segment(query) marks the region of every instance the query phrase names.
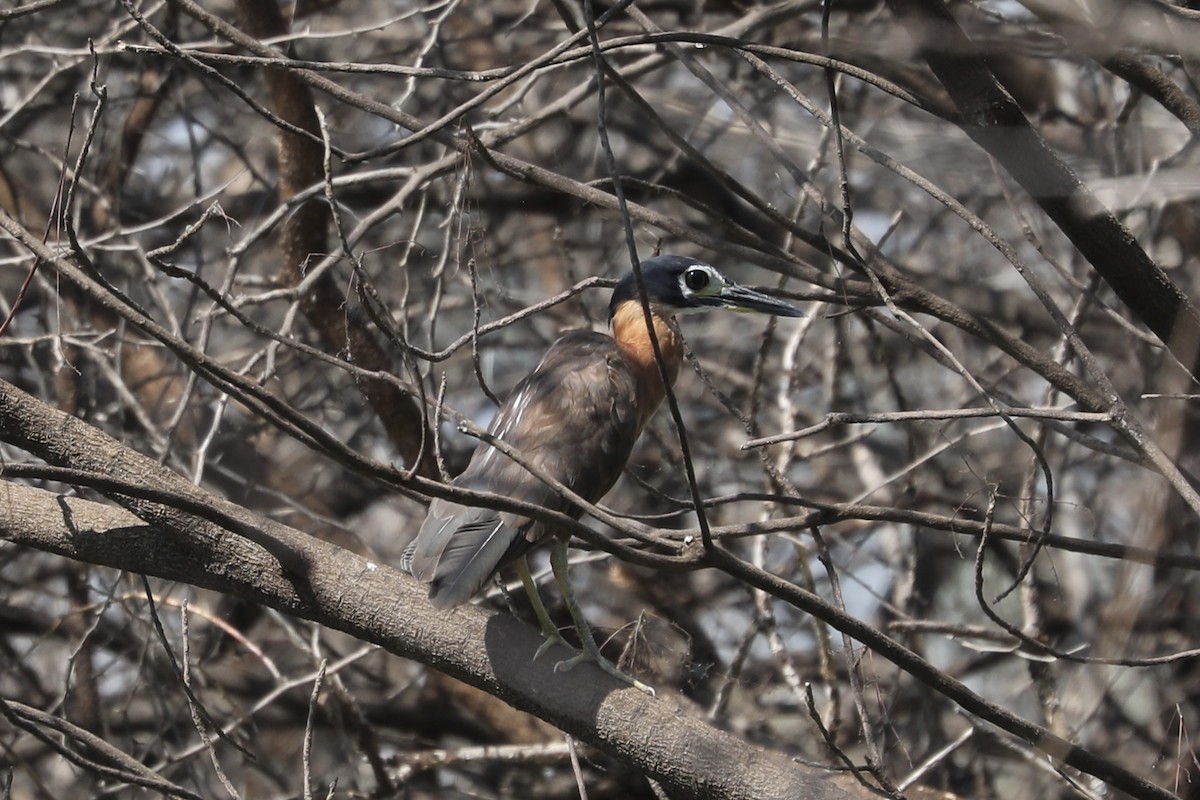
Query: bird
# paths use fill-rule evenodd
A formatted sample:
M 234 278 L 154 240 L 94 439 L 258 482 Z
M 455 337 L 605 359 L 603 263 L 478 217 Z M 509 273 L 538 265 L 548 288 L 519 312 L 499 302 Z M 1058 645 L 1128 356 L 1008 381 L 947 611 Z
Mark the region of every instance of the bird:
M 683 339 L 676 316 L 714 309 L 757 312 L 788 317 L 804 316 L 797 307 L 733 283 L 707 262 L 686 256 L 660 255 L 639 262 L 646 303 L 644 307 L 634 271 L 617 282 L 608 307 L 611 335 L 591 330 L 568 331 L 553 343 L 534 370 L 514 387 L 488 427 L 489 437 L 503 441 L 537 471 L 553 477 L 589 503 L 598 502 L 617 482 L 638 439 L 666 395 L 663 375 L 673 385 L 683 360 Z M 582 649 L 576 656 L 556 663 L 555 670 L 569 669 L 581 661 L 591 661 L 610 674 L 652 695 L 653 689 L 621 671 L 601 655 L 567 580 L 568 533 L 518 513 L 470 506 L 435 498 L 419 531 L 402 555 L 401 567 L 429 586 L 429 599 L 436 608 L 447 609 L 466 603 L 502 568 L 514 563 L 546 638 L 535 659 L 552 644 L 567 645 L 545 611 L 524 557 L 534 548 L 550 539 L 552 572 L 574 622 Z M 454 486 L 498 494 L 579 518 L 583 511 L 502 451 L 481 440 L 464 472 L 451 482 Z M 646 307 L 661 352 L 663 370 L 655 354 L 646 322 Z

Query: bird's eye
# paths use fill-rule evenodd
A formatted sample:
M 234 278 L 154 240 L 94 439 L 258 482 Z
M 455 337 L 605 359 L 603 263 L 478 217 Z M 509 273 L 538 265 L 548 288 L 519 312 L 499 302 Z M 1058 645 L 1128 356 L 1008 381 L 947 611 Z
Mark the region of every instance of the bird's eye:
M 684 279 L 686 286 L 693 291 L 698 291 L 703 289 L 709 284 L 710 276 L 706 270 L 699 268 L 692 268 L 685 271 Z

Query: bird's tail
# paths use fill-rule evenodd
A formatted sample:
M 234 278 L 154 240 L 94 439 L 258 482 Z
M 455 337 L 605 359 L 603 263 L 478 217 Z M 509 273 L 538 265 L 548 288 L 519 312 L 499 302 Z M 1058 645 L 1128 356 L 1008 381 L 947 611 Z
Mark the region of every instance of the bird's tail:
M 479 592 L 495 571 L 530 549 L 522 529 L 506 523 L 503 515 L 493 510 L 467 507 L 435 501 L 418 535 L 405 551 L 401 559 L 401 566 L 420 580 L 430 584 L 430 600 L 435 607 L 445 609 L 462 604 Z

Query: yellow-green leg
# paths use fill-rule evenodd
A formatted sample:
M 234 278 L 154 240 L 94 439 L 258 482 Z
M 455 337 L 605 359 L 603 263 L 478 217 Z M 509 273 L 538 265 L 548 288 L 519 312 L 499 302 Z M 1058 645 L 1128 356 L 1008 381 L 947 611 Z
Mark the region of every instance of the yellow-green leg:
M 622 671 L 614 664 L 602 656 L 587 622 L 576 600 L 568 580 L 568 542 L 564 539 L 555 537 L 550 559 L 553 574 L 576 627 L 583 651 L 571 658 L 560 662 L 555 666 L 555 671 L 567 671 L 582 661 L 591 661 L 607 673 L 654 697 L 654 689 Z M 532 585 L 531 578 L 527 587 Z M 543 607 L 542 614 L 546 613 Z
M 563 638 L 554 624 L 541 600 L 526 559 L 523 555 L 517 560 L 515 565 L 519 577 L 530 600 L 533 610 L 541 628 L 545 640 L 535 653 L 534 660 L 538 659 L 546 650 L 557 643 L 568 649 L 573 649 Z

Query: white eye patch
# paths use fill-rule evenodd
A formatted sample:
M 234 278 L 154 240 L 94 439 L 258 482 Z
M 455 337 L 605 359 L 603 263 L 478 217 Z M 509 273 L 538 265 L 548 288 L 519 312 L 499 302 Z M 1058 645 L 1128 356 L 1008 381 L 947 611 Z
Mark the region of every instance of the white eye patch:
M 680 290 L 684 297 L 699 296 L 708 296 L 719 294 L 727 284 L 723 277 L 712 266 L 697 263 L 687 267 L 679 278 Z

